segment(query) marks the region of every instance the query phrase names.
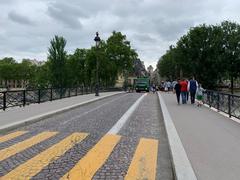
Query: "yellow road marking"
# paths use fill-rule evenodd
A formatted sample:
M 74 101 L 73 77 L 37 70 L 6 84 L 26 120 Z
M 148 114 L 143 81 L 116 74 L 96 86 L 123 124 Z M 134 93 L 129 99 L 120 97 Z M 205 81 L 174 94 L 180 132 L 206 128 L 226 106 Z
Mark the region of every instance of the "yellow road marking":
M 2 177 L 2 179 L 7 179 L 5 180 L 12 179 L 25 180 L 32 179 L 30 178 L 40 172 L 43 168 L 53 161 L 57 159 L 62 155 L 68 150 L 73 147 L 76 143 L 80 142 L 87 137 L 88 134 L 84 133 L 73 133 L 58 143 L 46 150 L 29 160 L 25 163 L 19 166 L 15 169 L 9 173 Z
M 51 137 L 57 134 L 57 132 L 43 132 L 26 140 L 18 143 L 7 148 L 0 150 L 0 161 L 1 161 L 11 156 L 28 148 L 34 145 Z
M 120 139 L 120 136 L 114 135 L 112 135 L 108 134 L 110 135 L 105 135 L 86 155 L 66 174 L 62 177 L 62 179 L 81 180 L 89 180 L 93 177 L 96 172 L 104 163 L 112 151 L 113 149 Z
M 0 137 L 0 143 L 4 142 L 19 136 L 26 133 L 28 131 L 18 131 L 11 133 Z
M 157 163 L 158 143 L 158 141 L 153 139 L 151 139 L 141 138 L 136 150 L 134 156 L 127 173 L 125 180 L 155 180 Z

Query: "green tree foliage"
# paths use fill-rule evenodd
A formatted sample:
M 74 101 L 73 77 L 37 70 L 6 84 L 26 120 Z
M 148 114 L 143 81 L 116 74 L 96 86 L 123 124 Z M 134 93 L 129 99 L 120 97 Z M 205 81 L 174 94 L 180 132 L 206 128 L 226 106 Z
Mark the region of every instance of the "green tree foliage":
M 114 31 L 110 37 L 105 41 L 102 40 L 98 48 L 94 46 L 89 49 L 81 49 L 77 48 L 73 54 L 67 54 L 65 49 L 66 41 L 63 37 L 55 36 L 50 42 L 50 46 L 48 50 L 48 60 L 42 65 L 35 65 L 30 59 L 23 59 L 21 63 L 19 63 L 11 57 L 7 57 L 1 60 L 0 61 L 0 80 L 20 80 L 28 84 L 28 88 L 66 87 L 89 86 L 94 86 L 96 83 L 96 79 L 97 61 L 98 63 L 99 81 L 101 86 L 114 86 L 119 73 L 130 72 L 133 70 L 133 63 L 136 58 L 137 60 L 137 53 L 131 48 L 130 43 L 122 33 Z
M 86 75 L 85 76 L 86 64 L 86 58 L 88 50 L 86 49 L 76 49 L 73 55 L 68 55 L 68 56 L 66 64 L 67 68 L 67 83 L 69 87 L 74 87 L 87 84 L 86 83 L 85 81 Z
M 187 34 L 181 37 L 174 48 L 171 47 L 159 60 L 158 65 L 159 72 L 161 76 L 165 76 L 171 79 L 174 79 L 178 77 L 190 77 L 194 76 L 207 88 L 214 88 L 223 78 L 228 76 L 236 78 L 240 72 L 239 66 L 240 48 L 240 29 L 238 24 L 226 21 L 219 25 L 210 25 L 208 26 L 204 24 L 190 29 Z
M 130 41 L 127 40 L 125 35 L 121 35 L 123 34 L 120 32 L 116 32 L 114 31 L 111 36 L 107 39 L 107 47 L 106 51 L 108 59 L 115 62 L 116 65 L 119 73 L 126 69 L 129 71 L 132 70 L 133 64 L 135 59 L 137 59 L 137 54 L 134 49 L 131 48 Z
M 222 54 L 223 64 L 226 71 L 227 75 L 231 81 L 231 90 L 233 94 L 233 83 L 234 79 L 240 76 L 240 25 L 236 23 L 226 21 L 221 24 L 222 36 L 222 49 L 223 53 Z M 228 59 L 225 61 L 223 60 Z
M 49 69 L 51 73 L 51 83 L 53 87 L 66 87 L 67 85 L 66 63 L 67 56 L 67 52 L 65 51 L 66 41 L 63 37 L 55 36 L 50 42 L 51 45 L 48 50 Z
M 16 80 L 21 81 L 25 84 L 31 84 L 34 80 L 36 73 L 35 74 L 36 66 L 32 64 L 29 60 L 23 59 L 21 63 L 17 63 L 17 61 L 12 58 L 6 57 L 8 58 L 2 58 L 4 59 L 0 60 L 0 80 L 4 80 L 5 82 L 9 80 Z M 7 84 L 6 82 L 5 84 Z

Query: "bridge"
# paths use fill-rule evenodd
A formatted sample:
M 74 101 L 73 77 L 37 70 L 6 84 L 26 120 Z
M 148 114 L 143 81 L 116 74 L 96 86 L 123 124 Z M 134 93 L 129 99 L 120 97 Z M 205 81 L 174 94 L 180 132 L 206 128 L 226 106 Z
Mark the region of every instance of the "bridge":
M 34 104 L 28 106 L 8 108 L 0 112 L 0 179 L 110 179 L 125 179 L 132 180 L 136 179 L 185 180 L 192 180 L 196 179 L 205 180 L 234 180 L 240 178 L 240 159 L 239 155 L 240 149 L 240 122 L 235 113 L 225 114 L 218 103 L 214 103 L 214 97 L 220 100 L 222 96 L 206 96 L 206 101 L 209 105 L 198 107 L 189 103 L 184 105 L 177 105 L 174 94 L 165 92 L 151 93 L 128 93 L 120 91 L 101 92 L 99 97 L 89 92 L 88 94 Z

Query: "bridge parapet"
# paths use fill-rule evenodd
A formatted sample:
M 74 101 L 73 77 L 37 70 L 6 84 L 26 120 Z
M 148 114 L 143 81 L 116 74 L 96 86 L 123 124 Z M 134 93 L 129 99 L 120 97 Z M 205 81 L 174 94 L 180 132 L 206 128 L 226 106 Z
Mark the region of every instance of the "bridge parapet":
M 219 111 L 221 111 L 228 114 L 230 118 L 231 117 L 234 117 L 240 119 L 240 96 L 226 93 L 219 92 L 217 91 L 207 90 L 204 92 L 203 101 L 203 102 L 211 107 L 215 108 Z

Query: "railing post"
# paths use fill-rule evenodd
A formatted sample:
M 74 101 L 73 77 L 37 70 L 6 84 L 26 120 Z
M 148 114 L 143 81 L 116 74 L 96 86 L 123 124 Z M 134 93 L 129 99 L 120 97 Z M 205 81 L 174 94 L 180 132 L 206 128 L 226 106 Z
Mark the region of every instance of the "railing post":
M 231 95 L 228 94 L 228 112 L 230 118 L 231 116 Z
M 8 92 L 3 92 L 3 109 L 5 112 L 6 108 L 6 93 Z
M 78 94 L 77 95 L 78 91 L 78 87 L 76 87 L 75 94 L 76 97 Z
M 209 105 L 210 109 L 212 105 L 213 94 L 211 91 L 210 93 Z
M 26 90 L 23 90 L 23 106 L 27 105 L 26 104 Z
M 84 87 L 83 85 L 81 89 L 82 91 L 82 96 L 84 93 Z
M 50 101 L 54 100 L 53 99 L 53 90 L 51 86 L 50 91 Z
M 209 91 L 207 91 L 207 103 L 209 106 L 210 102 L 210 98 Z
M 42 102 L 41 101 L 41 91 L 42 90 L 38 89 L 38 103 Z
M 217 109 L 219 112 L 220 104 L 220 95 L 221 94 L 217 93 Z
M 62 86 L 60 89 L 60 99 L 62 99 Z

